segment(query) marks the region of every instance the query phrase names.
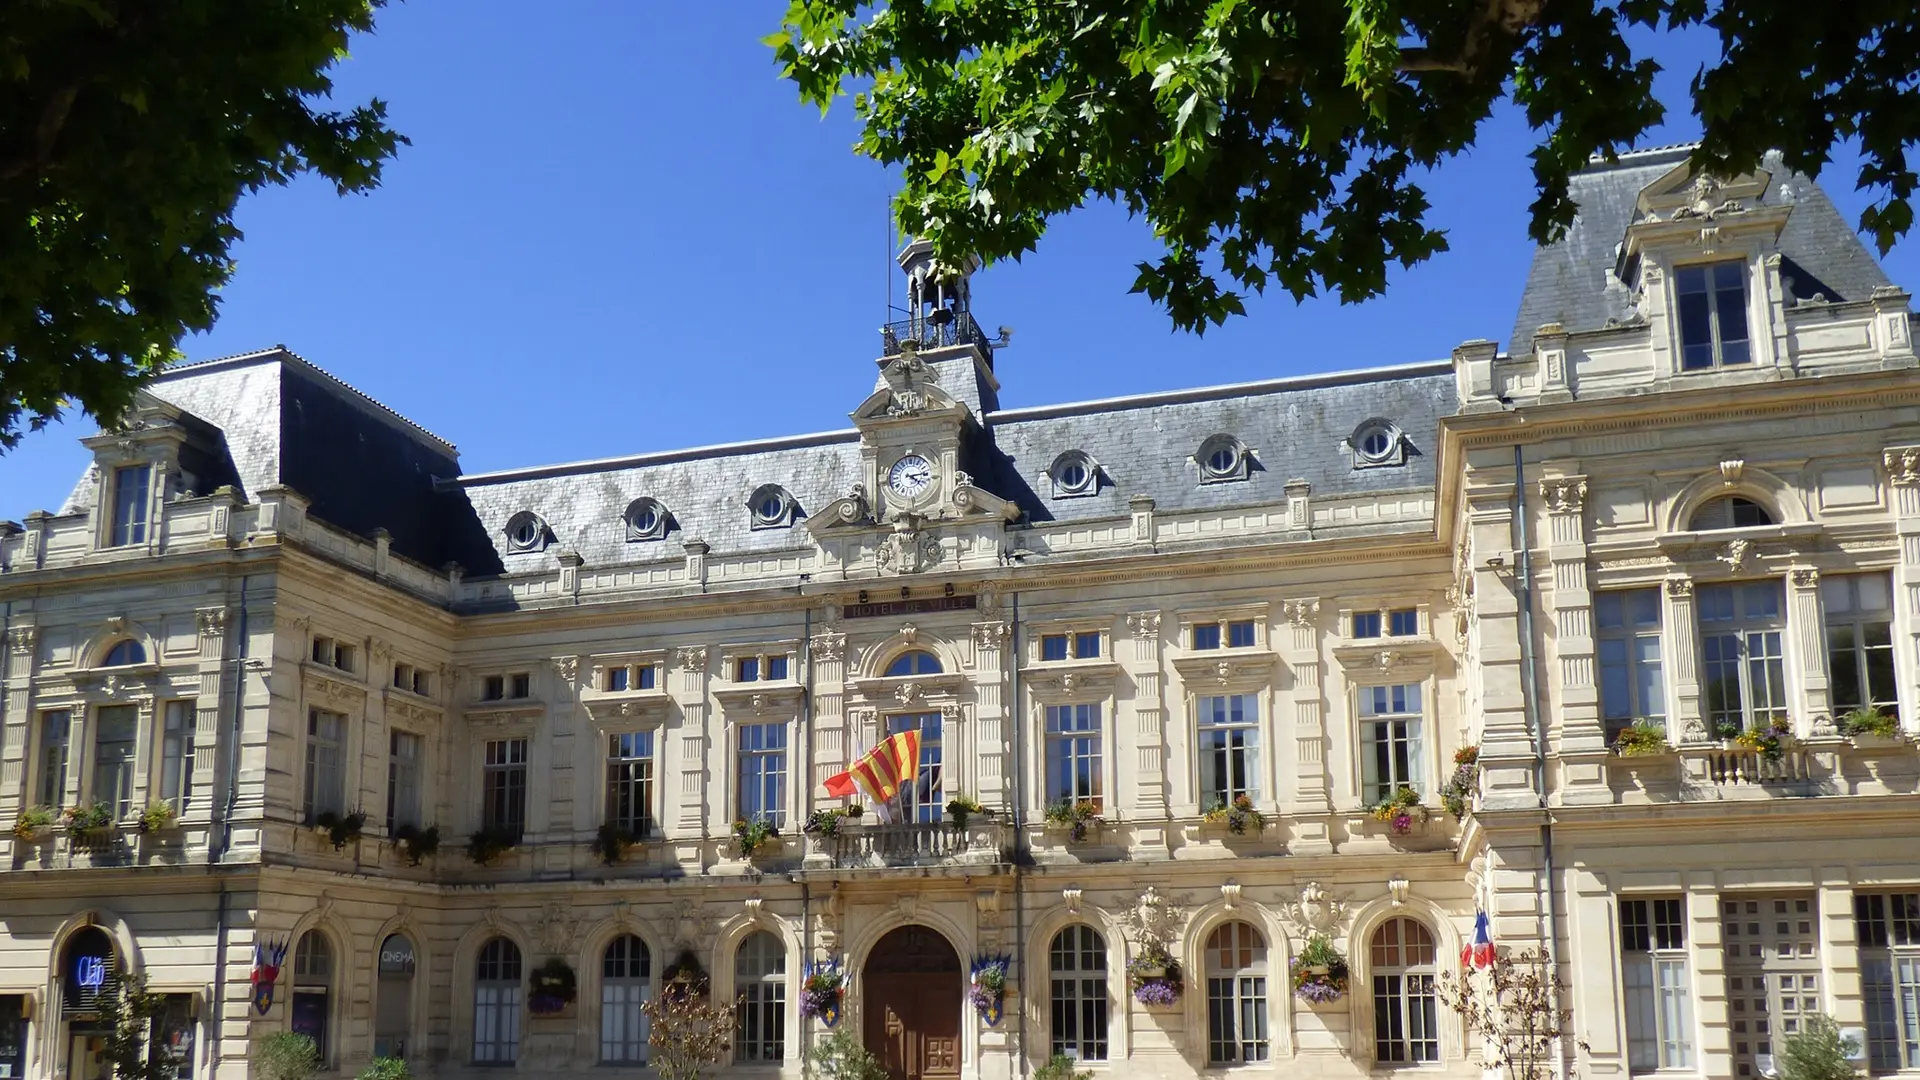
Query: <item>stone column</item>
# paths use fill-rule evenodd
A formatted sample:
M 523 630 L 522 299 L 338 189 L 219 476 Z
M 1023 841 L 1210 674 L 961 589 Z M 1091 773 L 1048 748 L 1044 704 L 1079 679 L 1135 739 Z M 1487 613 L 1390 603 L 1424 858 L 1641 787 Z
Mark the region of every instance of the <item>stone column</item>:
M 578 656 L 560 656 L 551 659 L 554 678 L 554 689 L 548 716 L 550 736 L 547 743 L 550 800 L 547 811 L 546 830 L 550 837 L 568 838 L 577 830 L 596 828 L 590 800 L 585 806 L 578 804 L 575 782 L 576 758 L 578 752 L 579 676 L 583 668 Z M 571 865 L 572 846 L 548 844 L 542 851 L 547 870 L 564 871 Z
M 1511 448 L 1469 451 L 1465 524 L 1470 536 L 1467 571 L 1472 574 L 1481 688 L 1482 725 L 1480 738 L 1484 810 L 1525 809 L 1537 807 L 1540 798 L 1534 789 L 1534 754 L 1522 678 L 1514 523 L 1515 488 Z
M 1552 587 L 1541 607 L 1554 628 L 1553 651 L 1557 659 L 1557 685 L 1549 697 L 1557 704 L 1547 715 L 1552 740 L 1562 752 L 1604 751 L 1605 735 L 1599 714 L 1598 692 L 1595 677 L 1596 651 L 1593 632 L 1592 597 L 1588 581 L 1587 548 L 1584 533 L 1584 506 L 1588 488 L 1585 476 L 1560 476 L 1540 480 L 1539 490 L 1547 512 L 1547 537 Z
M 22 807 L 33 805 L 35 793 L 24 789 L 27 780 L 26 757 L 34 720 L 31 705 L 31 682 L 37 656 L 38 628 L 32 625 L 17 625 L 8 628 L 5 641 L 0 649 L 0 704 L 4 705 L 5 726 L 0 731 L 0 815 L 11 821 Z
M 1701 691 L 1699 681 L 1698 641 L 1693 582 L 1689 577 L 1677 576 L 1666 579 L 1663 590 L 1662 637 L 1663 655 L 1671 667 L 1670 683 L 1675 696 L 1669 710 L 1668 736 L 1669 742 L 1706 742 L 1709 736 L 1702 718 Z
M 1292 674 L 1291 693 L 1294 719 L 1295 771 L 1291 814 L 1298 815 L 1293 821 L 1288 850 L 1298 854 L 1332 853 L 1327 821 L 1332 808 L 1329 777 L 1325 753 L 1327 744 L 1324 673 L 1317 620 L 1321 605 L 1317 597 L 1284 601 L 1281 606 L 1282 621 L 1277 643 L 1287 668 Z
M 974 779 L 978 798 L 988 807 L 1005 810 L 1010 807 L 1011 793 L 1006 767 L 1006 760 L 1011 743 L 1007 737 L 1008 715 L 1006 697 L 1009 626 L 1005 621 L 989 620 L 972 624 L 975 668 Z
M 708 777 L 709 771 L 707 727 L 709 710 L 707 687 L 707 647 L 680 648 L 675 655 L 680 707 L 680 723 L 677 730 L 677 767 L 680 777 L 676 831 L 688 840 L 708 835 Z
M 1824 617 L 1819 588 L 1820 573 L 1815 567 L 1793 567 L 1787 573 L 1787 647 L 1795 656 L 1800 672 L 1800 703 L 1791 712 L 1800 722 L 1799 736 L 1814 734 L 1814 728 L 1831 725 L 1830 675 L 1825 647 Z
M 1899 560 L 1893 574 L 1896 633 L 1910 644 L 1904 652 L 1911 657 L 1920 646 L 1920 445 L 1888 448 L 1882 457 L 1888 477 L 1899 547 Z M 1902 711 L 1911 717 L 1914 703 L 1920 703 L 1920 663 L 1907 665 L 1907 689 L 1902 696 L 1908 707 Z M 1914 722 L 1910 717 L 1905 724 L 1908 731 L 1915 730 Z
M 844 712 L 844 697 L 846 635 L 828 625 L 809 640 L 809 658 L 812 665 L 813 699 L 813 772 L 808 780 L 810 788 L 802 809 L 811 808 L 812 791 L 829 777 L 845 769 L 848 763 L 848 743 Z
M 1136 858 L 1164 857 L 1167 841 L 1165 827 L 1168 811 L 1166 764 L 1164 684 L 1162 661 L 1161 612 L 1154 610 L 1129 613 L 1125 620 L 1132 642 L 1130 675 L 1134 684 L 1134 797 L 1130 812 L 1136 823 Z M 1114 722 L 1119 720 L 1117 699 Z M 1158 848 L 1158 852 L 1140 850 Z

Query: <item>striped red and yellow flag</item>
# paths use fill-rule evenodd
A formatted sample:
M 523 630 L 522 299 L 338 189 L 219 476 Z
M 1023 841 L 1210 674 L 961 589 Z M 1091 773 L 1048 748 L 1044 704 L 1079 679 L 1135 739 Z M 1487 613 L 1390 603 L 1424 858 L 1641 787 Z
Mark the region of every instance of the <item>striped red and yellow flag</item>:
M 908 730 L 889 737 L 844 772 L 828 778 L 825 783 L 828 795 L 836 797 L 851 795 L 857 789 L 875 804 L 885 803 L 893 799 L 902 787 L 918 777 L 920 756 L 920 731 Z

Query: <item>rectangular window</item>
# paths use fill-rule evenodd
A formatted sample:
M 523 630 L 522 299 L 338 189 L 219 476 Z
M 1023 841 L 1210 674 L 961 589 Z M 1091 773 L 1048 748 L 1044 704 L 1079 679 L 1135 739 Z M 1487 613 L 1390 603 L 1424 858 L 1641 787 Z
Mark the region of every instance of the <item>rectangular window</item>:
M 1388 635 L 1396 637 L 1415 636 L 1419 635 L 1419 625 L 1418 610 L 1413 608 L 1391 610 L 1388 614 Z
M 1895 716 L 1898 710 L 1892 630 L 1891 582 L 1888 574 L 1824 575 L 1820 584 L 1825 615 L 1833 712 L 1837 715 L 1868 707 Z
M 629 669 L 625 667 L 615 667 L 607 670 L 606 674 L 605 689 L 610 692 L 621 692 L 628 690 L 629 680 Z
M 412 692 L 424 696 L 430 695 L 431 686 L 429 672 L 416 669 L 412 675 Z
M 393 671 L 392 686 L 397 689 L 411 690 L 412 670 L 407 664 L 395 664 Z
M 1226 623 L 1229 648 L 1249 648 L 1255 646 L 1255 623 L 1250 620 L 1239 620 Z
M 387 820 L 390 830 L 404 826 L 420 827 L 422 820 L 421 808 L 422 798 L 421 788 L 423 739 L 419 735 L 394 729 L 390 734 Z
M 40 804 L 49 808 L 58 809 L 64 807 L 71 729 L 71 718 L 68 709 L 43 713 L 41 717 L 40 746 Z
M 1399 684 L 1359 688 L 1363 773 L 1363 798 L 1372 803 L 1386 802 L 1404 785 L 1425 795 L 1422 743 L 1421 684 Z
M 1664 691 L 1662 681 L 1660 632 L 1661 604 L 1658 588 L 1598 592 L 1593 596 L 1600 680 L 1601 709 L 1608 743 L 1638 718 L 1665 724 Z
M 166 994 L 160 996 L 159 1007 L 152 1017 L 153 1035 L 149 1043 L 149 1063 L 159 1067 L 158 1075 L 170 1076 L 176 1080 L 191 1080 L 194 1065 L 196 1024 L 193 1015 L 193 994 Z M 0 1070 L 0 1078 L 7 1077 L 7 1073 Z
M 1259 714 L 1257 696 L 1248 695 L 1203 696 L 1197 700 L 1200 801 L 1203 810 L 1230 805 L 1240 795 L 1258 799 L 1260 761 L 1258 748 Z
M 654 667 L 650 665 L 622 666 L 608 668 L 605 673 L 603 688 L 610 692 L 622 692 L 632 690 L 649 690 L 654 688 Z
M 1728 1025 L 1734 1077 L 1762 1077 L 1759 1056 L 1771 1054 L 1777 1062 L 1782 1041 L 1802 1031 L 1806 1019 L 1823 1010 L 1819 922 L 1814 897 L 1805 895 L 1724 896 L 1721 903 Z
M 655 668 L 651 665 L 635 667 L 631 682 L 631 688 L 638 690 L 652 690 L 655 686 Z
M 1788 715 L 1783 652 L 1782 581 L 1773 579 L 1751 583 L 1702 586 L 1697 593 L 1702 639 L 1702 660 L 1708 725 L 1716 737 L 1729 737 L 1743 729 L 1764 729 L 1776 720 L 1785 721 Z
M 758 657 L 748 657 L 737 660 L 735 682 L 749 682 L 758 681 L 760 677 L 760 661 Z
M 482 699 L 488 701 L 504 700 L 505 696 L 505 677 L 500 675 L 488 675 L 483 680 Z
M 1043 662 L 1064 660 L 1068 658 L 1068 634 L 1049 634 L 1041 636 L 1041 653 L 1040 658 Z
M 1920 1068 L 1920 893 L 1857 893 L 1854 900 L 1856 937 L 1859 943 L 1870 1074 L 1881 1074 Z
M 607 783 L 606 822 L 638 838 L 652 835 L 651 809 L 653 805 L 654 775 L 653 751 L 655 735 L 650 730 L 609 735 L 606 767 Z
M 1234 620 L 1222 623 L 1196 624 L 1192 629 L 1192 648 L 1196 650 L 1209 650 L 1221 648 L 1223 640 L 1227 648 L 1250 648 L 1256 644 L 1254 620 Z
M 788 659 L 784 654 L 765 658 L 764 670 L 766 681 L 782 681 L 787 678 L 788 666 Z
M 482 826 L 486 829 L 506 832 L 517 838 L 523 834 L 526 823 L 528 759 L 528 740 L 524 738 L 489 740 L 485 748 L 482 791 L 483 795 Z
M 919 772 L 911 787 L 903 789 L 897 800 L 905 820 L 930 823 L 942 821 L 944 802 L 942 798 L 942 713 L 935 712 L 886 717 L 887 734 L 892 735 L 916 729 L 920 732 Z
M 346 673 L 355 671 L 355 651 L 352 645 L 337 642 L 334 646 L 331 662 L 331 666 Z
M 1048 803 L 1089 801 L 1098 810 L 1102 809 L 1102 707 L 1097 703 L 1046 706 L 1046 798 Z
M 530 681 L 530 673 L 516 673 L 509 677 L 511 685 L 511 697 L 517 700 L 531 698 Z
M 745 820 L 765 819 L 778 827 L 786 824 L 787 727 L 784 723 L 742 724 L 738 729 L 738 817 Z
M 316 636 L 312 641 L 311 658 L 313 662 L 332 667 L 334 654 L 334 643 L 332 638 L 323 636 Z
M 147 532 L 148 501 L 151 467 L 147 465 L 117 467 L 113 473 L 113 494 L 111 527 L 108 542 L 110 546 L 125 546 L 145 543 Z
M 1679 898 L 1621 899 L 1620 911 L 1629 1065 L 1632 1072 L 1646 1072 L 1661 1069 L 1688 1069 L 1693 1067 L 1693 1027 L 1683 900 Z
M 1080 632 L 1075 634 L 1073 644 L 1073 654 L 1076 659 L 1098 659 L 1101 654 L 1101 633 L 1095 632 Z
M 1352 615 L 1351 624 L 1351 637 L 1357 639 L 1365 639 L 1378 638 L 1382 636 L 1380 612 L 1357 612 Z
M 323 813 L 341 814 L 345 812 L 344 766 L 346 747 L 346 716 L 315 709 L 310 710 L 305 764 L 306 818 L 310 825 Z
M 195 702 L 190 700 L 176 700 L 165 703 L 164 712 L 161 763 L 161 798 L 170 803 L 180 812 L 185 812 L 190 802 L 196 720 Z
M 0 1080 L 24 1080 L 27 1074 L 24 1067 L 27 1042 L 26 998 L 23 994 L 0 995 Z
M 1219 624 L 1199 624 L 1192 627 L 1192 649 L 1197 650 L 1212 650 L 1220 648 L 1221 642 L 1221 629 Z
M 130 814 L 132 807 L 135 758 L 138 741 L 138 708 L 134 706 L 109 706 L 97 710 L 94 745 L 94 766 L 91 802 L 109 804 L 117 820 Z
M 1675 268 L 1674 275 L 1682 349 L 1682 370 L 1708 370 L 1718 366 L 1747 364 L 1751 361 L 1746 310 L 1746 267 L 1743 261 L 1731 261 Z

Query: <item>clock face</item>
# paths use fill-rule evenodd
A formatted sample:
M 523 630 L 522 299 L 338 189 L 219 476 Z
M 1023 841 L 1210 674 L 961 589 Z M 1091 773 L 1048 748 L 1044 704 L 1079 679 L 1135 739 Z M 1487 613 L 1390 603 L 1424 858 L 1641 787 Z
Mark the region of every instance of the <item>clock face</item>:
M 931 464 L 923 457 L 913 454 L 909 454 L 898 459 L 889 470 L 887 484 L 892 492 L 904 498 L 915 498 L 926 492 L 932 485 L 933 473 Z

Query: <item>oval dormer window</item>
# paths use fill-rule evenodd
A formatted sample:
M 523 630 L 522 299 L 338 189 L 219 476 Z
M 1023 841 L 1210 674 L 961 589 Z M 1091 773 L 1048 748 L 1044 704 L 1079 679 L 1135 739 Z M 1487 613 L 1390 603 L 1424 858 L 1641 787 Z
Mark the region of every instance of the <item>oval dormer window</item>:
M 514 553 L 538 551 L 545 546 L 548 531 L 545 522 L 537 515 L 530 511 L 522 511 L 513 515 L 506 524 L 505 533 L 509 551 Z
M 778 484 L 766 484 L 756 489 L 748 499 L 752 529 L 782 528 L 791 525 L 797 516 L 797 505 L 789 492 Z
M 1245 479 L 1249 472 L 1249 455 L 1245 446 L 1236 437 L 1226 434 L 1216 434 L 1203 442 L 1195 454 L 1195 459 L 1200 467 L 1202 483 L 1211 483 Z

